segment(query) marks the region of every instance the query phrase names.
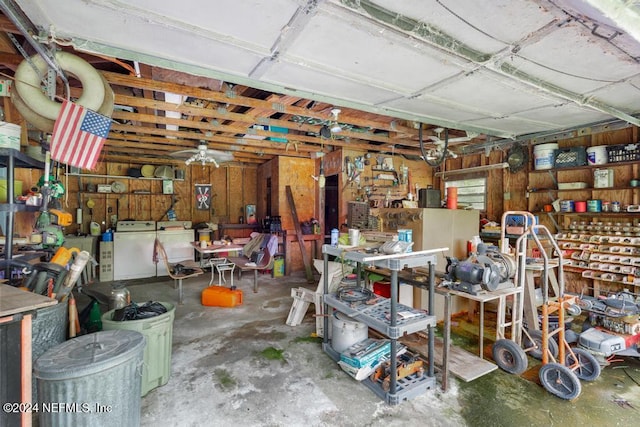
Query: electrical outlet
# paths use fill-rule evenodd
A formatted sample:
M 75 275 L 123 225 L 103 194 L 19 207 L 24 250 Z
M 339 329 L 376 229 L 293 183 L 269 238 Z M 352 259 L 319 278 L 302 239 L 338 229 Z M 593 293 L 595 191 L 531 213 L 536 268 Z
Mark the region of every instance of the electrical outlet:
M 511 200 L 511 196 L 510 192 L 504 192 L 503 195 L 503 199 L 506 200 Z

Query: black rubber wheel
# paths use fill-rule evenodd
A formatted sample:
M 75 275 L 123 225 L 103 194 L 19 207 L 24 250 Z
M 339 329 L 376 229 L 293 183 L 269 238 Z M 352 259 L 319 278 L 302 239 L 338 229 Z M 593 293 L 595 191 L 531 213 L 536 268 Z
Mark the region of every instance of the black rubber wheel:
M 492 346 L 492 356 L 497 365 L 502 369 L 507 372 L 518 375 L 522 373 L 527 369 L 528 363 L 527 357 L 523 349 L 513 341 L 506 339 L 500 339 Z
M 581 348 L 572 348 L 574 355 L 575 353 L 575 357 L 568 351 L 565 358 L 566 366 L 570 367 L 578 378 L 585 381 L 593 381 L 597 379 L 601 372 L 601 368 L 595 356 L 586 350 Z M 575 368 L 571 367 L 576 363 L 576 357 L 579 365 Z
M 568 400 L 572 400 L 578 397 L 581 392 L 581 384 L 578 378 L 574 372 L 566 366 L 556 363 L 549 363 L 542 366 L 539 371 L 539 378 L 544 388 L 550 393 L 562 399 Z
M 531 338 L 531 341 L 526 334 L 523 334 L 524 342 L 524 347 L 528 349 L 531 348 L 531 349 L 527 351 L 531 356 L 538 360 L 542 360 L 542 343 L 543 345 L 542 336 L 542 332 L 537 330 L 528 331 Z M 550 353 L 554 359 L 557 358 L 559 350 L 557 342 L 553 338 L 549 337 L 548 340 L 548 348 Z

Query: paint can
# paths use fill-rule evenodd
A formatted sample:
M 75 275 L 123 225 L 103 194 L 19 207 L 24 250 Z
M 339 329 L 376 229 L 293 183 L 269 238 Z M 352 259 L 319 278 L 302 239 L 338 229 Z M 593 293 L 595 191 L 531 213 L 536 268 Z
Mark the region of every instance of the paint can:
M 574 201 L 572 200 L 562 200 L 560 204 L 560 211 L 563 212 L 574 212 L 575 206 Z

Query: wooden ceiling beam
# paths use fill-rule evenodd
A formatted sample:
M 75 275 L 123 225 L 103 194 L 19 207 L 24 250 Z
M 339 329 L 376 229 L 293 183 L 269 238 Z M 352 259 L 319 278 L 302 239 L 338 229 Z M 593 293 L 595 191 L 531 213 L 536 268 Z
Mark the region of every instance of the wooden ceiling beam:
M 110 84 L 160 91 L 177 93 L 192 97 L 228 104 L 265 109 L 271 109 L 279 112 L 323 120 L 328 120 L 328 116 L 320 114 L 308 109 L 290 105 L 285 105 L 258 99 L 235 95 L 229 96 L 225 93 L 187 86 L 173 83 L 161 82 L 110 72 L 102 72 Z M 417 130 L 403 126 L 396 120 L 390 117 L 388 122 L 365 119 L 350 116 L 343 111 L 340 117 L 340 122 L 362 127 L 391 131 L 405 132 L 408 134 L 417 135 Z

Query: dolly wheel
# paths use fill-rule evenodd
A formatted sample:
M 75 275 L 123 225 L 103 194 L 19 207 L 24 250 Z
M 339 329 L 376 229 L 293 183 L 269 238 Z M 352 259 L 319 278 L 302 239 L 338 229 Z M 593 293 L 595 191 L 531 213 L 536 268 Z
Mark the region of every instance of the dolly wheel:
M 531 350 L 528 350 L 529 354 L 537 360 L 541 360 L 543 352 L 542 351 L 543 348 L 542 343 L 542 331 L 534 330 L 527 333 L 530 335 L 525 334 L 524 335 L 524 345 L 526 349 L 531 348 Z M 557 358 L 559 349 L 556 341 L 552 337 L 548 337 L 548 349 L 553 358 Z M 529 340 L 529 336 L 532 338 Z
M 575 374 L 580 380 L 589 381 L 594 381 L 600 376 L 601 368 L 595 356 L 583 349 L 579 348 L 572 348 L 574 355 L 575 353 L 575 357 L 568 351 L 565 358 L 566 362 L 565 365 L 572 369 Z M 577 360 L 577 366 L 573 367 Z
M 526 354 L 522 348 L 513 341 L 506 339 L 498 339 L 492 347 L 492 357 L 499 367 L 509 373 L 518 375 L 522 373 L 527 369 L 528 363 Z
M 568 400 L 572 400 L 578 397 L 581 392 L 581 385 L 579 379 L 572 370 L 565 366 L 557 363 L 549 363 L 542 366 L 539 371 L 539 378 L 544 388 L 550 393 L 562 399 Z

